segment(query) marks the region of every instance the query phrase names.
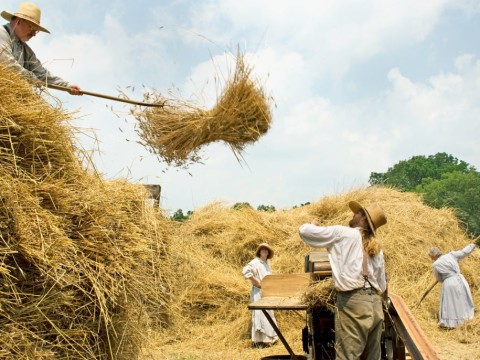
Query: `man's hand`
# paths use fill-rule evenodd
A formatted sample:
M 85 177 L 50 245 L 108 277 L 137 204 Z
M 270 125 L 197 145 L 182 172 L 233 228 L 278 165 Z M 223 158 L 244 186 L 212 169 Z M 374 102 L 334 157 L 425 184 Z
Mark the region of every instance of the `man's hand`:
M 72 85 L 69 92 L 72 95 L 83 95 L 83 92 L 82 92 L 80 87 L 77 85 Z
M 311 224 L 316 225 L 314 226 L 319 226 L 320 224 L 319 220 L 318 218 L 314 218 L 311 222 Z

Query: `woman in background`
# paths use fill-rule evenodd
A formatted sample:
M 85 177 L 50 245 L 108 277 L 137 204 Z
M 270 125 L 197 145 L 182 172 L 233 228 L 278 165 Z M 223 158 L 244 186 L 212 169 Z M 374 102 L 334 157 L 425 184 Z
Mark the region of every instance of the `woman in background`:
M 244 267 L 242 272 L 245 278 L 249 280 L 252 284 L 251 296 L 250 297 L 251 302 L 261 299 L 261 293 L 262 281 L 265 276 L 272 274 L 268 260 L 272 258 L 274 253 L 268 244 L 263 243 L 258 246 L 255 255 L 257 256 Z M 278 340 L 278 337 L 274 330 L 261 310 L 252 310 L 252 329 L 251 333 L 253 345 L 254 347 L 271 346 Z M 273 311 L 271 310 L 266 310 L 274 322 L 276 323 Z
M 460 250 L 443 254 L 438 247 L 433 247 L 429 250 L 428 254 L 434 262 L 432 266 L 435 278 L 439 281 L 443 283 L 441 294 L 438 326 L 445 328 L 455 328 L 461 325 L 464 321 L 472 319 L 474 315 L 474 306 L 472 297 L 469 286 L 465 278 L 460 272 L 459 261 L 471 253 L 477 246 L 473 243 Z

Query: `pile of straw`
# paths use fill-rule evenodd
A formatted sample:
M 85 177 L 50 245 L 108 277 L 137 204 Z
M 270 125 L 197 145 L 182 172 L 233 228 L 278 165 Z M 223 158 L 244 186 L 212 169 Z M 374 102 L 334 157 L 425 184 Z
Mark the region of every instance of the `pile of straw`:
M 17 359 L 205 359 L 249 359 L 286 352 L 280 343 L 271 349 L 251 349 L 250 341 L 249 283 L 242 278 L 241 269 L 252 258 L 259 242 L 268 242 L 276 252 L 271 262 L 274 273 L 303 273 L 304 256 L 311 250 L 298 236 L 298 227 L 316 216 L 326 225 L 347 224 L 352 215 L 347 203 L 353 199 L 365 204 L 380 203 L 385 210 L 389 222 L 377 232 L 384 249 L 390 291 L 402 296 L 442 359 L 468 359 L 480 357 L 480 322 L 479 317 L 452 331 L 441 331 L 437 325 L 440 286 L 436 287 L 419 306 L 415 306 L 433 277 L 427 251 L 430 246 L 438 246 L 445 252 L 462 248 L 473 240 L 468 238 L 451 209 L 433 209 L 424 205 L 418 196 L 389 189 L 373 187 L 327 197 L 304 207 L 267 213 L 245 208 L 236 210 L 218 202 L 196 210 L 191 218 L 183 223 L 173 223 L 162 217 L 147 203 L 145 189 L 122 180 L 106 181 L 89 169 L 94 167 L 74 144 L 75 130 L 67 123 L 71 115 L 52 107 L 19 76 L 0 68 L 0 276 L 0 358 Z M 302 353 L 301 330 L 305 324 L 305 313 L 277 311 L 276 316 L 283 333 L 296 353 Z M 480 254 L 478 250 L 461 262 L 461 269 L 470 285 L 475 304 L 480 303 L 480 276 L 477 270 Z M 310 289 L 304 296 L 308 301 L 330 304 L 333 294 L 326 281 Z M 146 343 L 146 336 L 156 340 L 155 346 Z
M 0 358 L 11 359 L 136 359 L 145 342 L 148 329 L 168 323 L 170 311 L 170 293 L 168 279 L 161 271 L 166 253 L 168 223 L 147 203 L 145 189 L 122 180 L 104 182 L 99 175 L 87 170 L 92 165 L 74 143 L 75 131 L 68 123 L 71 115 L 53 107 L 46 101 L 19 75 L 0 66 L 0 250 Z
M 145 110 L 139 110 L 132 112 L 138 121 L 137 132 L 142 140 L 142 144 L 153 153 L 170 165 L 185 167 L 192 163 L 201 161 L 199 151 L 203 145 L 218 141 L 222 141 L 229 145 L 237 158 L 241 155 L 246 145 L 255 142 L 270 129 L 271 115 L 268 101 L 263 91 L 251 78 L 251 69 L 245 64 L 243 57 L 239 55 L 236 60 L 236 67 L 233 78 L 229 79 L 215 106 L 211 110 L 206 110 L 182 100 L 169 100 L 163 108 L 156 108 Z M 150 102 L 154 96 L 158 102 L 161 97 L 153 94 L 147 94 L 146 99 Z
M 373 187 L 327 197 L 304 207 L 270 213 L 246 209 L 235 210 L 221 203 L 214 203 L 195 211 L 193 216 L 172 233 L 171 242 L 177 245 L 171 249 L 167 261 L 179 271 L 171 282 L 177 304 L 183 315 L 175 319 L 173 328 L 158 334 L 158 346 L 145 352 L 155 359 L 206 358 L 217 360 L 228 358 L 239 360 L 255 359 L 272 354 L 288 354 L 281 344 L 265 349 L 252 349 L 250 342 L 250 313 L 247 308 L 249 301 L 250 283 L 241 276 L 241 268 L 253 258 L 256 247 L 260 242 L 268 242 L 276 252 L 271 264 L 274 273 L 295 273 L 304 271 L 304 256 L 312 249 L 300 240 L 297 227 L 317 216 L 326 225 L 347 224 L 352 216 L 347 203 L 354 198 L 364 204 L 379 203 L 384 207 L 389 223 L 378 231 L 378 238 L 383 244 L 390 291 L 402 296 L 430 341 L 442 359 L 468 359 L 480 357 L 480 322 L 477 317 L 456 330 L 445 332 L 437 327 L 440 285 L 436 287 L 419 306 L 415 305 L 433 278 L 430 258 L 426 255 L 430 246 L 438 246 L 446 252 L 466 246 L 472 240 L 467 237 L 451 209 L 433 209 L 424 205 L 418 196 L 385 188 Z M 305 313 L 289 311 L 277 311 L 275 315 L 283 334 L 297 354 L 302 354 L 301 330 L 305 325 Z M 480 276 L 477 270 L 480 254 L 478 250 L 461 262 L 461 269 L 470 284 L 475 303 L 480 304 Z M 305 296 L 306 302 L 333 305 L 334 294 L 326 281 L 309 289 Z

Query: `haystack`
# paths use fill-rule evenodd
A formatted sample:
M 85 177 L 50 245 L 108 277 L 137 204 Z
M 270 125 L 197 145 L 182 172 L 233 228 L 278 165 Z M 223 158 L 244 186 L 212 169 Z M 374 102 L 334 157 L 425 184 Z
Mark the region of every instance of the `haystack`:
M 143 145 L 153 153 L 170 165 L 187 167 L 189 164 L 201 161 L 200 150 L 206 144 L 219 141 L 226 143 L 238 158 L 242 153 L 246 145 L 255 142 L 270 129 L 271 115 L 268 100 L 264 92 L 252 78 L 251 69 L 246 65 L 242 56 L 238 55 L 236 61 L 236 68 L 232 78 L 228 80 L 215 106 L 208 111 L 181 99 L 164 100 L 161 95 L 149 93 L 145 95 L 147 101 L 164 102 L 165 107 L 144 110 L 139 108 L 133 113 L 138 121 L 137 130 Z
M 168 261 L 179 270 L 172 282 L 175 296 L 185 318 L 175 322 L 179 326 L 168 333 L 160 333 L 157 350 L 149 349 L 156 359 L 198 358 L 247 360 L 274 354 L 287 353 L 281 344 L 265 349 L 251 349 L 250 344 L 250 314 L 248 310 L 250 284 L 241 277 L 241 269 L 253 256 L 259 242 L 268 242 L 276 251 L 271 263 L 274 273 L 292 273 L 304 271 L 304 256 L 312 249 L 304 244 L 298 236 L 298 226 L 318 216 L 325 225 L 347 224 L 352 215 L 347 202 L 354 199 L 366 204 L 377 202 L 383 205 L 389 222 L 377 232 L 384 248 L 390 291 L 402 296 L 431 342 L 442 359 L 470 359 L 480 357 L 480 325 L 477 314 L 474 320 L 455 330 L 446 332 L 439 329 L 437 325 L 440 286 L 434 289 L 419 307 L 415 306 L 429 283 L 433 280 L 431 261 L 426 254 L 430 246 L 438 246 L 446 252 L 466 246 L 471 240 L 466 236 L 452 209 L 433 209 L 424 205 L 419 197 L 410 193 L 403 193 L 392 189 L 371 187 L 324 198 L 307 206 L 270 213 L 247 209 L 235 210 L 222 203 L 215 203 L 196 210 L 190 219 L 178 227 L 171 241 L 177 245 L 170 253 Z M 278 311 L 276 315 L 281 329 L 295 352 L 302 354 L 301 330 L 305 325 L 305 314 L 300 312 Z M 461 268 L 471 287 L 475 303 L 480 303 L 480 276 L 476 270 L 480 255 L 478 250 L 461 262 Z M 329 302 L 329 298 L 317 300 Z
M 88 158 L 74 145 L 75 131 L 69 124 L 71 116 L 60 108 L 54 108 L 47 93 L 43 98 L 20 76 L 0 67 L 0 290 L 0 358 L 9 359 L 135 359 L 144 343 L 148 328 L 168 323 L 170 295 L 168 280 L 160 270 L 166 253 L 168 223 L 147 203 L 145 190 L 124 180 L 106 181 L 92 171 Z

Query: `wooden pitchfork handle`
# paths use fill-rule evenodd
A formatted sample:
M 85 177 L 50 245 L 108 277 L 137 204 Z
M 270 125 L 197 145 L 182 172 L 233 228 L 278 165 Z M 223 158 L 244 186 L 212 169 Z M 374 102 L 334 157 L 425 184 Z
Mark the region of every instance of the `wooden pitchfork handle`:
M 417 306 L 421 305 L 420 304 L 429 293 L 435 286 L 438 282 L 436 279 L 434 282 L 432 282 L 428 289 L 427 289 L 420 300 L 416 305 Z
M 102 94 L 91 92 L 83 90 L 80 90 L 81 94 L 98 97 L 106 99 L 128 103 L 141 106 L 154 107 L 164 107 L 165 103 L 146 103 L 134 100 L 126 99 L 121 98 Z M 70 93 L 71 89 L 67 87 L 51 84 L 47 84 L 47 87 L 52 89 L 64 91 Z

